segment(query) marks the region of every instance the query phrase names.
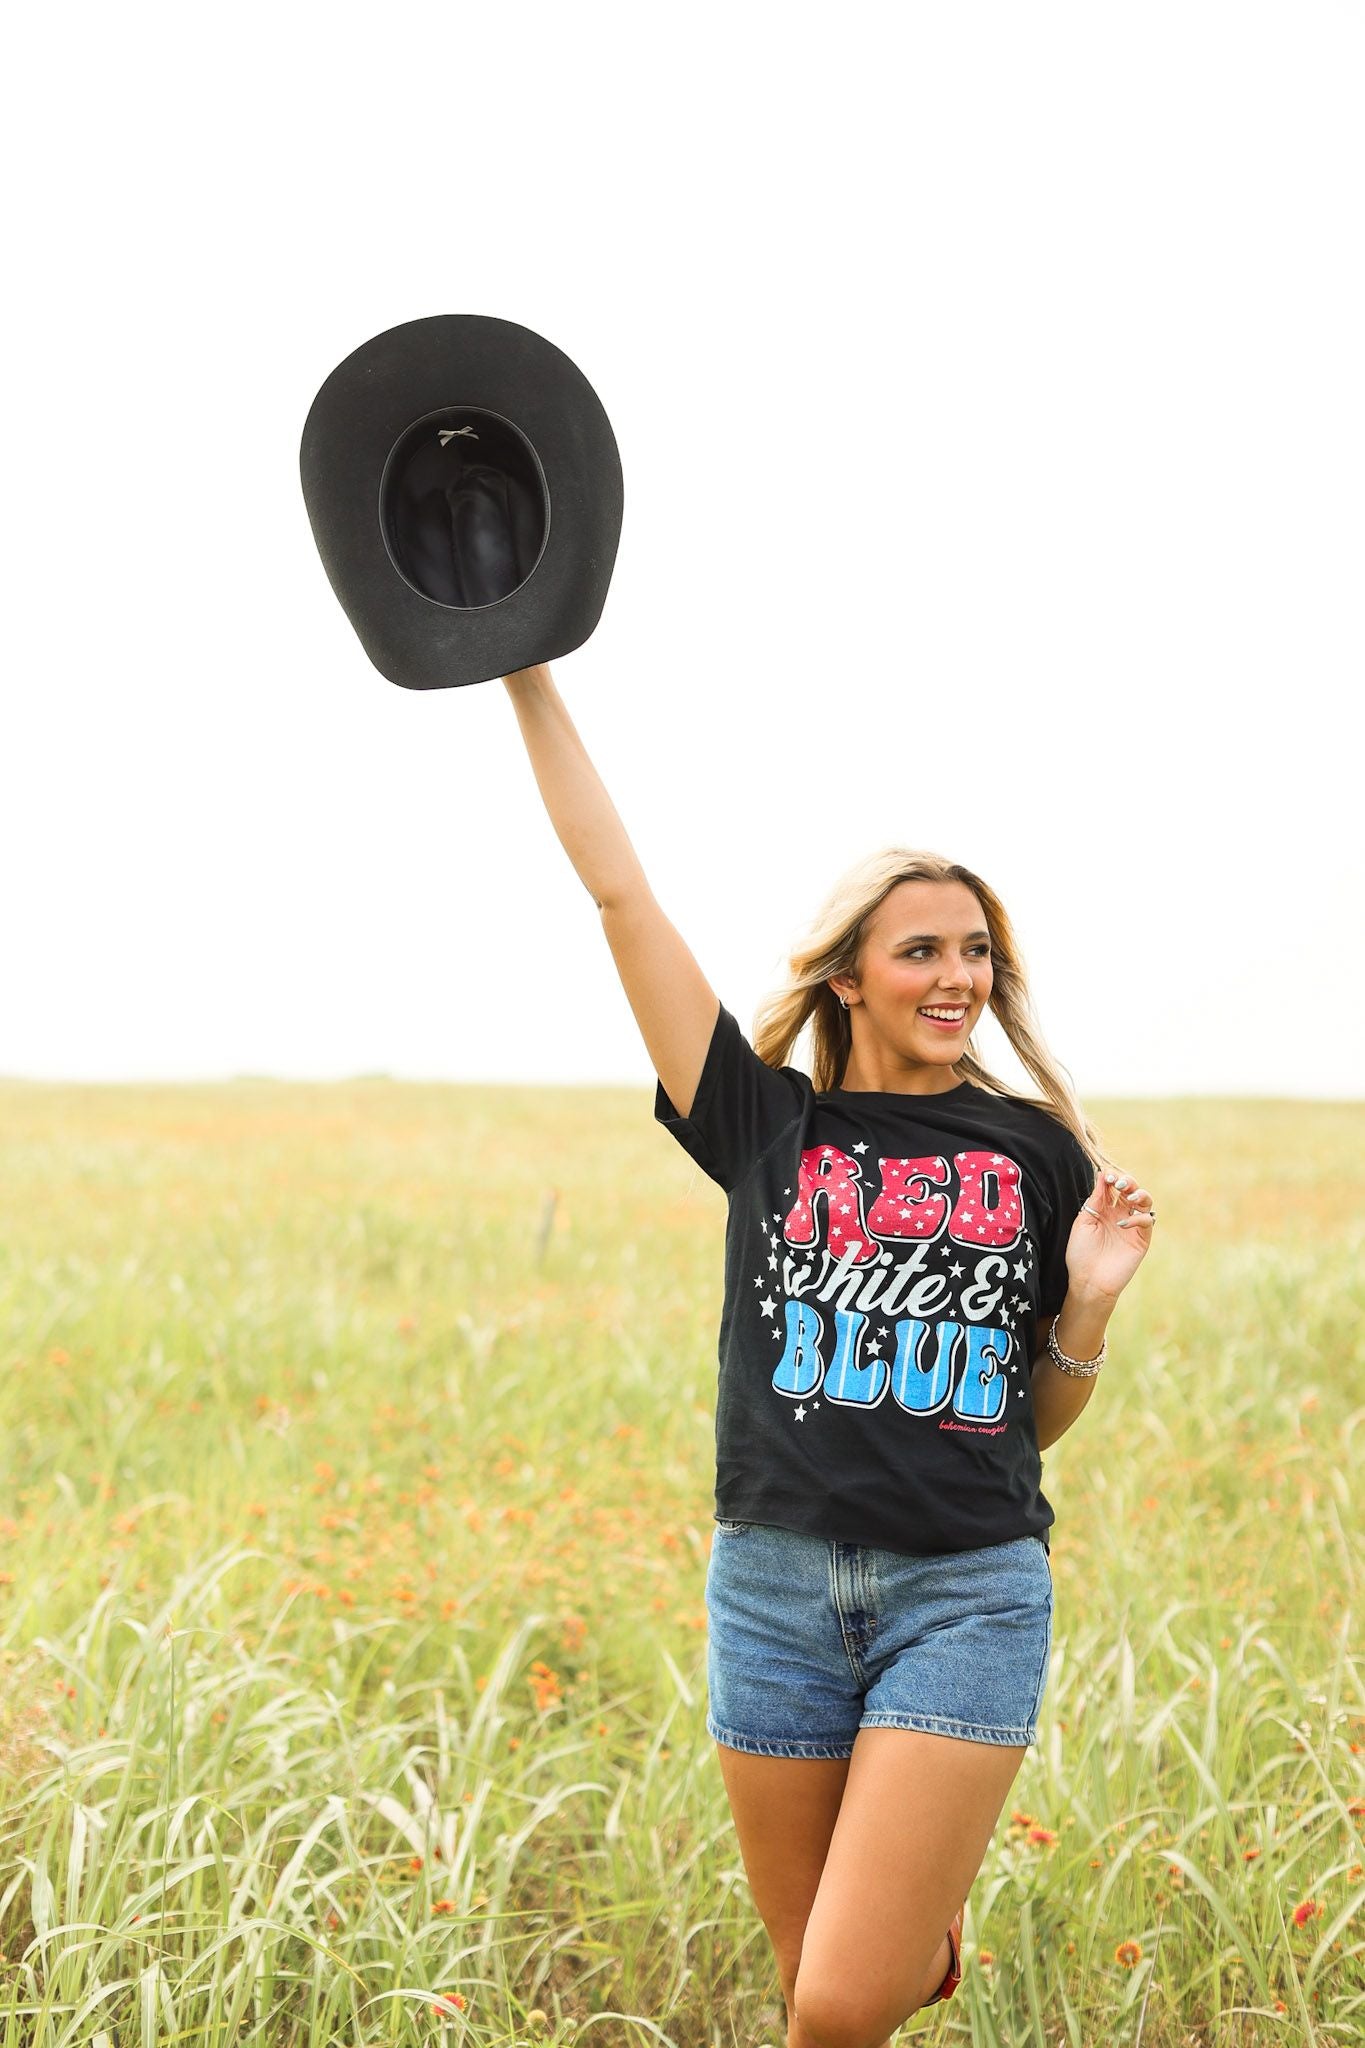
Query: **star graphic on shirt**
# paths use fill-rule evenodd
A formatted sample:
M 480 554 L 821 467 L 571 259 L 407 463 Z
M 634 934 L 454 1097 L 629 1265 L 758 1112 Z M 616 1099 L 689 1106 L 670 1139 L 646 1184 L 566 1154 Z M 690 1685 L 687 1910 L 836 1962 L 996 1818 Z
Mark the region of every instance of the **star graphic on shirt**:
M 965 1269 L 959 1264 L 954 1264 L 948 1268 L 951 1277 L 961 1277 Z
M 1014 1271 L 1015 1277 L 1021 1280 L 1025 1279 L 1028 1269 L 1024 1263 L 1020 1262 L 1015 1264 Z
M 768 1261 L 768 1265 L 771 1270 L 776 1270 L 778 1264 L 778 1260 L 775 1253 L 770 1253 Z
M 798 1407 L 794 1412 L 794 1419 L 800 1421 L 804 1420 L 805 1415 L 805 1411 L 803 1407 Z
M 772 1315 L 777 1304 L 774 1298 L 769 1297 L 760 1302 L 760 1306 L 763 1316 L 768 1317 Z
M 865 1153 L 868 1149 L 867 1141 L 861 1141 L 852 1147 L 853 1152 L 859 1154 Z

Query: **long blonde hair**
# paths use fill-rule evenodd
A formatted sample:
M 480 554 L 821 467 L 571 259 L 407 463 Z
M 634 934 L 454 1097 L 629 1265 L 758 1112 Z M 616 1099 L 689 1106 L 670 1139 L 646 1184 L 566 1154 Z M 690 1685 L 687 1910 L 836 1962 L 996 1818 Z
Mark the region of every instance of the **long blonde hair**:
M 1009 917 L 997 895 L 972 870 L 931 853 L 890 847 L 867 856 L 841 876 L 799 945 L 789 954 L 787 985 L 765 997 L 756 1011 L 753 1047 L 772 1068 L 789 1064 L 792 1051 L 807 1023 L 811 1028 L 811 1083 L 818 1094 L 840 1085 L 852 1047 L 851 1021 L 828 982 L 833 975 L 855 976 L 868 921 L 892 889 L 904 881 L 955 882 L 967 886 L 981 902 L 990 939 L 994 979 L 989 1005 L 1021 1063 L 1042 1089 L 1041 1098 L 1017 1095 L 991 1074 L 972 1049 L 972 1040 L 954 1065 L 960 1076 L 1003 1098 L 1034 1103 L 1073 1133 L 1095 1167 L 1112 1164 L 1099 1133 L 1082 1109 L 1066 1071 L 1049 1055 L 1036 1020 L 1022 958 Z

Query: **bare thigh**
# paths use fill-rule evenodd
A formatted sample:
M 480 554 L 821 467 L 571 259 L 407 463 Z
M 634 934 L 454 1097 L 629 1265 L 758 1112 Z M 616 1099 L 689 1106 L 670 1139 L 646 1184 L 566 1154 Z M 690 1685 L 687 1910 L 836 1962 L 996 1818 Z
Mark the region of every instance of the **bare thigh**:
M 791 2009 L 806 1927 L 838 1817 L 852 1758 L 823 1760 L 756 1756 L 716 1744 L 718 1758 L 754 1903 L 773 1943 L 785 2000 Z
M 882 2042 L 923 2002 L 934 1956 L 980 1869 L 1026 1748 L 965 1741 L 925 1732 L 877 1727 L 860 1729 L 841 1806 L 807 1927 L 794 2006 L 804 2028 L 829 2048 L 859 2048 Z M 857 1956 L 857 1974 L 850 1978 L 849 1956 Z

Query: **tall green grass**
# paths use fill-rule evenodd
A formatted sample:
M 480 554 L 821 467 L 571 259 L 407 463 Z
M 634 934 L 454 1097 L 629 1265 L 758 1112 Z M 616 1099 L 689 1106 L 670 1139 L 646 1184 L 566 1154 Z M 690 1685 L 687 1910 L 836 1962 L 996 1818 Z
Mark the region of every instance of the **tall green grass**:
M 703 1712 L 723 1198 L 653 1123 L 644 1091 L 415 1087 L 382 1082 L 144 1089 L 0 1085 L 0 2048 L 551 2042 L 780 2045 L 785 2019 L 772 1953 L 750 1898 Z M 1111 1324 L 1110 1361 L 1080 1422 L 1045 1458 L 1056 1602 L 1053 1669 L 1039 1730 L 967 1908 L 962 1990 L 920 2021 L 940 2038 L 1003 2048 L 1365 2041 L 1365 1697 L 1362 1693 L 1365 1105 L 1192 1101 L 1088 1104 L 1119 1160 L 1155 1192 L 1155 1247 Z

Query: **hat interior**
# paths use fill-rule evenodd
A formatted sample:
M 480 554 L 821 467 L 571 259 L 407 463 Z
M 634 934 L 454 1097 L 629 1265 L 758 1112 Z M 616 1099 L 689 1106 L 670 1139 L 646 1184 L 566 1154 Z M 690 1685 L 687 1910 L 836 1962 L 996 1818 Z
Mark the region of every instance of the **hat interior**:
M 479 408 L 457 407 L 432 412 L 412 423 L 396 441 L 386 461 L 380 483 L 380 520 L 386 547 L 400 575 L 423 596 L 454 609 L 474 609 L 501 601 L 526 583 L 544 551 L 550 524 L 549 496 L 542 467 L 529 439 L 506 418 Z

